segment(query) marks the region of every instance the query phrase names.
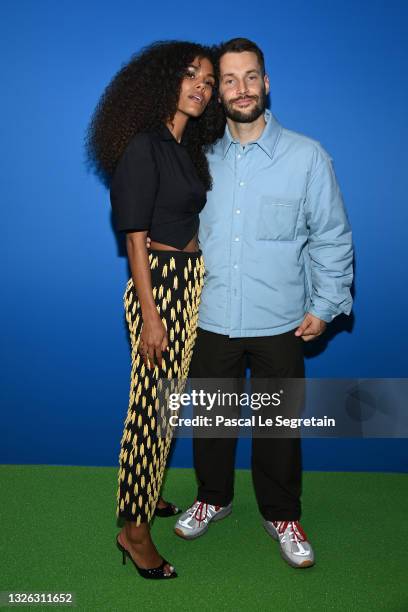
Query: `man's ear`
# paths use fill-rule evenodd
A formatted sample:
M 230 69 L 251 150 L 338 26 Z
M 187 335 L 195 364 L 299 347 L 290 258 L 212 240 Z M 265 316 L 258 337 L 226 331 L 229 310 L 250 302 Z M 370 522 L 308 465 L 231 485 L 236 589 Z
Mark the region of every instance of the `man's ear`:
M 264 77 L 265 90 L 266 94 L 269 94 L 270 88 L 270 83 L 269 78 L 267 74 L 265 74 Z

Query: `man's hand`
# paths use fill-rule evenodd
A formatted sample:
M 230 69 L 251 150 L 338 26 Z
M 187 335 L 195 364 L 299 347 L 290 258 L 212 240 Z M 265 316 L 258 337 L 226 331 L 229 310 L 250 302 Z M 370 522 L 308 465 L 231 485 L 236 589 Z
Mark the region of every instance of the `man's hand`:
M 303 321 L 296 331 L 294 335 L 299 336 L 306 342 L 313 340 L 322 334 L 325 330 L 327 326 L 326 322 L 311 314 L 312 313 L 307 313 Z
M 146 248 L 149 249 L 151 244 L 151 240 L 149 236 L 146 236 Z

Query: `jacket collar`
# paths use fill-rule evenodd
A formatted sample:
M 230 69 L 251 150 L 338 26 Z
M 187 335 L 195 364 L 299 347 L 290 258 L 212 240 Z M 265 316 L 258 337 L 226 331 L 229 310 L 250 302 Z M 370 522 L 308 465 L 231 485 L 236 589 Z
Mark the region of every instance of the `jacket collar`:
M 265 109 L 264 116 L 266 124 L 260 137 L 255 141 L 250 141 L 255 143 L 272 159 L 276 144 L 282 129 L 280 124 L 269 109 Z M 220 141 L 222 156 L 225 158 L 231 144 L 234 143 L 239 143 L 239 141 L 233 138 L 231 134 L 227 122 L 224 134 Z

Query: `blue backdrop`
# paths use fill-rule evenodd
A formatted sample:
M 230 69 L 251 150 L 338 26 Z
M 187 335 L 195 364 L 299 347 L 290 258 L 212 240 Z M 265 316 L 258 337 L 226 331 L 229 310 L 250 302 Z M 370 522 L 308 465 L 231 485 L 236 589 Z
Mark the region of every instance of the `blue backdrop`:
M 407 170 L 407 1 L 332 1 L 322 0 L 251 3 L 239 1 L 168 4 L 162 0 L 151 3 L 134 2 L 2 0 L 0 8 L 2 31 L 0 46 L 3 93 L 1 97 L 1 162 L 3 215 L 8 219 L 2 230 L 2 276 L 3 366 L 2 401 L 3 427 L 0 462 L 100 465 L 117 465 L 120 438 L 127 406 L 130 362 L 122 299 L 129 271 L 123 249 L 113 231 L 108 193 L 84 165 L 83 135 L 93 109 L 106 84 L 134 51 L 154 40 L 176 38 L 212 43 L 242 35 L 255 40 L 264 50 L 271 83 L 271 108 L 283 125 L 318 139 L 333 157 L 353 229 L 356 252 L 355 306 L 353 320 L 336 321 L 326 341 L 308 349 L 307 374 L 314 377 L 403 377 L 407 375 L 406 318 Z M 309 440 L 304 442 L 305 469 L 349 470 L 406 470 L 407 440 Z M 191 440 L 178 440 L 172 456 L 172 465 L 191 466 Z M 248 441 L 239 444 L 237 466 L 249 466 Z

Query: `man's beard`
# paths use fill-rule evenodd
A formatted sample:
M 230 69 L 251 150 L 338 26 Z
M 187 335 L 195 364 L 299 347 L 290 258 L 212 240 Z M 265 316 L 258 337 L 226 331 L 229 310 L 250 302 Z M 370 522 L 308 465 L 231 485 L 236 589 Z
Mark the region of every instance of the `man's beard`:
M 238 123 L 250 123 L 256 120 L 260 115 L 264 113 L 266 106 L 266 94 L 264 89 L 260 96 L 241 96 L 247 98 L 251 98 L 256 100 L 256 104 L 254 108 L 248 113 L 237 109 L 232 106 L 233 103 L 241 98 L 236 98 L 232 101 L 226 102 L 222 97 L 221 99 L 225 114 L 229 118 L 234 121 Z

